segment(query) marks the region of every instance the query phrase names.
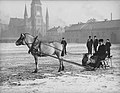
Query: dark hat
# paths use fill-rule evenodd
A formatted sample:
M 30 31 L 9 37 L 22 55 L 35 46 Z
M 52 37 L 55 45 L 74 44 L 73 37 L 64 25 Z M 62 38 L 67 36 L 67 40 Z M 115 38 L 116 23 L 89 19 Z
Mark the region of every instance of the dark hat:
M 91 38 L 91 36 L 88 37 Z
M 99 42 L 103 42 L 104 40 L 103 39 L 99 39 Z

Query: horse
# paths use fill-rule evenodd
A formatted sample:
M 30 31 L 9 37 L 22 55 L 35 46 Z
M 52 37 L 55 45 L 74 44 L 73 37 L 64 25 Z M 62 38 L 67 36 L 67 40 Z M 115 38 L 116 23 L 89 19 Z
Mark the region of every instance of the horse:
M 49 43 L 50 42 L 45 42 L 41 41 L 38 39 L 35 40 L 35 37 L 28 33 L 21 33 L 21 34 L 18 40 L 15 42 L 16 46 L 24 45 L 28 45 L 27 46 L 29 49 L 34 58 L 35 62 L 35 70 L 32 72 L 37 73 L 38 71 L 38 57 L 43 57 L 41 55 L 45 56 L 43 55 L 47 54 L 46 55 L 48 54 L 49 55 L 56 55 L 59 61 L 59 67 L 58 72 L 65 70 L 64 69 L 63 61 L 61 60 L 61 56 L 62 50 L 63 48 L 61 43 L 57 42 L 53 42 Z M 31 49 L 33 43 L 34 41 L 33 49 Z M 36 48 L 37 50 L 38 53 L 36 53 Z

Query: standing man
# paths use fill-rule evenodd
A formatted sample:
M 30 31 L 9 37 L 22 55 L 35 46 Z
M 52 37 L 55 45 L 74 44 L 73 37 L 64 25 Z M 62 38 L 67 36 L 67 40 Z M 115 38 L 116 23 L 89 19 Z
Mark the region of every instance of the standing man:
M 98 40 L 95 35 L 94 38 L 93 45 L 95 53 L 97 52 Z
M 93 39 L 92 41 L 91 37 L 90 35 L 87 41 L 88 54 L 92 54 L 92 49 Z
M 66 49 L 67 43 L 65 39 L 63 37 L 61 43 L 63 46 L 63 48 L 61 56 L 64 56 L 64 54 L 67 54 Z
M 110 50 L 111 44 L 109 40 L 108 38 L 105 45 L 106 45 L 106 50 L 108 58 L 110 58 Z

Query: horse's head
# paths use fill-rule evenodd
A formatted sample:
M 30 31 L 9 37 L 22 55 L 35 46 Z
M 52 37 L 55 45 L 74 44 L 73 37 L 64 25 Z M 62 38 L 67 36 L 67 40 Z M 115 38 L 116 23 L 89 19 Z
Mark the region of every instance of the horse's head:
M 21 45 L 25 45 L 25 36 L 26 38 L 25 34 L 22 33 L 19 38 L 16 42 L 17 47 L 18 46 Z

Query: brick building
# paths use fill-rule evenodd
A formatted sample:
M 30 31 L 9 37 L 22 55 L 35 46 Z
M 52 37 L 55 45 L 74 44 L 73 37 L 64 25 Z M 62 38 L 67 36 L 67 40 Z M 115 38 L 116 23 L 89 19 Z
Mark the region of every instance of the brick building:
M 67 41 L 67 42 L 80 43 L 85 43 L 88 38 L 89 35 L 93 36 L 92 37 L 96 35 L 98 39 L 101 38 L 105 39 L 104 40 L 108 38 L 109 38 L 112 43 L 120 43 L 120 20 L 106 20 L 104 21 L 99 21 L 86 23 L 82 23 L 74 24 L 70 26 L 65 28 L 65 33 L 63 35 Z

